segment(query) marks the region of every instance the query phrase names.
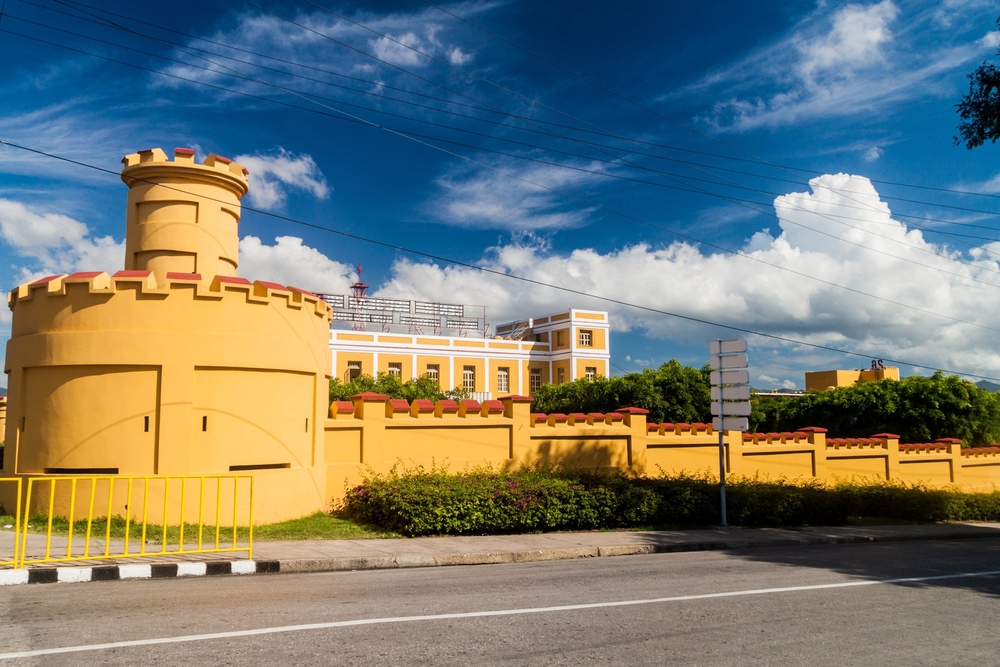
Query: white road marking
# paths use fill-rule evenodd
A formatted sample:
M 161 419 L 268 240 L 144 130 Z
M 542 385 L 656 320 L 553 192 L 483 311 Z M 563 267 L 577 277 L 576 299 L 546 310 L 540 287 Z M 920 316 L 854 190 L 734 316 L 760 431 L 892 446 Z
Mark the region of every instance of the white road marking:
M 50 655 L 189 642 L 247 637 L 273 634 L 380 624 L 537 614 L 698 600 L 805 591 L 821 590 L 891 584 L 910 583 L 1000 575 L 1000 570 L 993 570 L 918 577 L 853 581 L 834 583 L 745 590 L 645 599 L 578 604 L 543 607 L 396 617 L 374 618 L 294 625 L 192 635 L 132 640 L 98 644 L 71 646 L 0 654 L 0 660 L 15 659 Z

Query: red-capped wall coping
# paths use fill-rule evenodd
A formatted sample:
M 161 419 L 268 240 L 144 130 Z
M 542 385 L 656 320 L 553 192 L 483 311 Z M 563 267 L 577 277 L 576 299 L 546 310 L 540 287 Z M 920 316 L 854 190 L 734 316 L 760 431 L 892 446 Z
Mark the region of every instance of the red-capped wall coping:
M 249 286 L 253 284 L 247 279 L 242 277 L 232 276 L 216 276 L 216 279 L 221 283 L 237 284 Z
M 709 423 L 695 423 L 692 425 L 696 427 L 699 429 L 706 430 L 713 425 Z
M 603 421 L 606 417 L 605 413 L 593 412 L 592 413 L 588 413 L 588 417 L 591 417 L 596 420 L 601 420 Z
M 660 425 L 656 423 L 647 423 L 647 431 L 658 431 L 660 427 Z
M 385 401 L 390 400 L 388 396 L 374 392 L 363 392 L 352 396 L 352 400 L 375 401 Z
M 317 295 L 309 291 L 305 290 L 292 286 L 288 286 L 285 289 L 315 298 L 319 298 Z
M 564 422 L 568 420 L 568 416 L 563 413 L 552 413 L 549 417 L 556 422 Z
M 412 404 L 412 408 L 416 410 L 419 413 L 426 413 L 433 412 L 435 408 L 434 402 L 428 399 L 415 399 Z
M 268 281 L 257 280 L 257 283 L 269 289 L 287 291 L 289 291 L 288 288 L 280 284 Z
M 201 280 L 201 275 L 197 273 L 168 272 L 166 275 L 166 279 L 189 280 Z
M 574 412 L 575 413 L 570 413 L 569 417 L 573 419 L 575 424 L 577 422 L 586 422 L 588 416 L 584 413 Z
M 961 439 L 949 437 L 941 438 L 935 439 L 934 443 L 956 444 L 960 444 L 963 442 Z
M 939 451 L 943 452 L 947 451 L 949 447 L 949 443 L 909 443 L 905 444 L 899 444 L 899 451 Z
M 677 423 L 674 428 L 679 428 L 683 430 L 691 430 L 692 426 L 691 424 L 687 423 Z
M 353 413 L 355 409 L 354 404 L 349 401 L 335 401 L 338 413 Z
M 63 276 L 63 274 L 53 275 L 44 277 L 37 280 L 29 284 L 38 285 L 46 284 L 50 282 Z
M 481 404 L 477 401 L 469 399 L 461 400 L 461 405 L 465 407 L 466 411 L 473 411 L 478 412 L 481 408 Z
M 886 433 L 879 433 L 871 436 L 872 438 L 889 439 L 894 439 L 899 440 L 900 436 L 896 434 Z
M 482 403 L 482 408 L 484 408 L 490 413 L 499 413 L 504 411 L 504 406 L 502 402 L 498 400 L 487 400 Z
M 180 147 L 176 147 L 174 150 L 175 155 L 187 155 L 192 156 L 196 153 L 193 149 Z
M 644 409 L 635 407 L 626 407 L 617 409 L 616 412 L 624 414 L 645 415 L 649 413 L 649 410 Z
M 544 413 L 531 413 L 531 417 L 535 419 L 536 421 L 541 420 L 547 420 L 548 415 Z
M 994 446 L 974 448 L 964 448 L 960 451 L 963 456 L 968 456 L 982 454 L 1000 454 L 1000 446 L 994 445 Z
M 217 155 L 215 156 L 217 162 L 221 162 L 225 164 L 231 164 L 232 160 L 223 156 Z
M 404 399 L 389 399 L 389 403 L 394 413 L 395 412 L 409 412 L 410 408 L 410 404 Z
M 507 400 L 511 401 L 515 403 L 529 403 L 532 401 L 532 397 L 517 395 L 510 395 L 508 396 L 502 396 L 497 399 L 503 401 Z
M 828 429 L 820 427 L 813 426 L 803 427 L 796 430 L 801 432 L 814 433 L 827 433 Z
M 667 430 L 676 430 L 676 425 L 673 423 L 661 423 L 660 426 Z
M 112 275 L 112 278 L 145 278 L 151 275 L 151 271 L 141 270 L 120 270 Z
M 607 414 L 606 417 L 610 417 L 614 420 L 622 420 L 623 416 L 620 412 L 616 411 Z
M 441 407 L 442 412 L 449 413 L 453 413 L 458 411 L 459 407 L 457 402 L 453 400 L 449 399 L 445 399 L 438 401 L 437 405 Z
M 67 276 L 64 280 L 77 279 L 91 279 L 96 277 L 102 274 L 102 271 L 88 271 L 86 272 L 75 272 Z

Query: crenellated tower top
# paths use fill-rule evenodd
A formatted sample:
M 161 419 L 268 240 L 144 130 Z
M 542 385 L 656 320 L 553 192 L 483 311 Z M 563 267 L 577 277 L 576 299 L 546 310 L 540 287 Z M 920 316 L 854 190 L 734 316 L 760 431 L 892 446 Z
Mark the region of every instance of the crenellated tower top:
M 226 158 L 213 154 L 208 155 L 202 164 L 195 163 L 193 149 L 175 148 L 172 162 L 162 149 L 155 148 L 124 156 L 121 178 L 129 188 L 127 216 L 125 270 L 150 270 L 158 284 L 165 284 L 169 273 L 198 275 L 201 282 L 209 285 L 215 276 L 235 276 L 238 265 L 238 224 L 241 213 L 240 199 L 248 192 L 248 172 L 246 168 Z

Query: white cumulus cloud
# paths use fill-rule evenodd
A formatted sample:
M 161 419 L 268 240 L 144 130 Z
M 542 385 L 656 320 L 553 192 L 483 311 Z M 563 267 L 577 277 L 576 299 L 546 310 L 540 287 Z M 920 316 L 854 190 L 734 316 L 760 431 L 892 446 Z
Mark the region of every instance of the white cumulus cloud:
M 936 9 L 905 4 L 902 8 L 891 0 L 868 4 L 821 3 L 785 36 L 704 77 L 681 94 L 719 99 L 701 119 L 719 131 L 740 131 L 761 127 L 773 127 L 820 118 L 864 113 L 906 100 L 929 96 L 945 96 L 955 94 L 954 72 L 983 56 L 994 40 L 972 30 L 984 8 L 970 6 L 954 7 L 949 13 L 950 25 L 934 19 Z
M 247 168 L 250 174 L 250 189 L 248 195 L 250 202 L 256 207 L 268 210 L 280 209 L 284 206 L 289 190 L 300 190 L 322 199 L 328 198 L 330 189 L 324 176 L 312 157 L 306 154 L 296 155 L 279 147 L 268 153 L 256 153 L 252 155 L 238 155 L 233 159 Z
M 25 281 L 48 274 L 86 270 L 104 270 L 112 272 L 123 267 L 124 243 L 115 241 L 111 236 L 92 237 L 86 224 L 63 214 L 35 211 L 16 201 L 0 198 L 0 233 L 5 243 L 18 255 L 31 261 L 25 266 L 19 267 L 19 280 Z
M 737 255 L 707 254 L 689 242 L 658 246 L 640 244 L 616 249 L 582 248 L 563 255 L 529 239 L 494 247 L 479 263 L 487 268 L 657 309 L 871 355 L 972 372 L 1000 372 L 1000 354 L 993 329 L 1000 329 L 1000 243 L 988 245 L 965 255 L 929 242 L 895 218 L 867 178 L 843 174 L 819 176 L 810 182 L 812 191 L 785 195 L 774 201 L 781 232 L 759 231 L 742 249 L 749 257 L 791 270 L 786 272 Z M 395 262 L 392 278 L 377 291 L 381 295 L 487 305 L 493 323 L 575 307 L 609 309 L 615 330 L 639 329 L 649 337 L 696 343 L 720 332 L 696 323 L 554 290 L 473 269 L 402 259 Z M 794 352 L 815 367 L 865 363 L 801 348 Z M 789 377 L 788 367 L 778 354 L 763 371 L 778 379 Z M 754 337 L 758 349 L 789 350 L 786 345 Z M 835 284 L 918 308 L 923 312 L 841 289 Z M 952 321 L 936 314 L 970 322 L 978 326 Z
M 241 240 L 239 247 L 240 257 L 239 274 L 251 280 L 264 280 L 297 287 L 315 292 L 340 294 L 347 293 L 355 277 L 350 266 L 331 259 L 315 248 L 305 245 L 301 238 L 289 236 L 276 237 L 274 245 L 267 245 L 258 238 L 248 235 Z

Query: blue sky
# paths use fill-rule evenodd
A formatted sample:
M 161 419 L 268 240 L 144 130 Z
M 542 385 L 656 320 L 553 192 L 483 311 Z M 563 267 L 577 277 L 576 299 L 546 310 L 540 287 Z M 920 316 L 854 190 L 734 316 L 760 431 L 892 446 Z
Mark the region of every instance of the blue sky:
M 1000 330 L 1000 170 L 994 145 L 970 151 L 952 144 L 958 119 L 953 106 L 968 86 L 966 75 L 1000 46 L 996 7 L 988 2 L 743 3 L 466 2 L 441 6 L 548 62 L 419 1 L 336 3 L 330 0 L 141 3 L 106 1 L 7 0 L 0 35 L 0 138 L 115 171 L 123 155 L 143 148 L 185 146 L 236 158 L 251 171 L 251 207 L 415 250 L 639 305 L 858 353 L 997 378 L 1000 374 L 996 337 Z M 533 285 L 354 240 L 248 211 L 241 222 L 241 274 L 322 291 L 345 292 L 358 262 L 376 294 L 487 305 L 493 323 L 568 307 L 599 308 L 612 312 L 614 366 L 629 371 L 675 358 L 701 366 L 709 338 L 734 336 L 726 330 Z M 114 176 L 0 146 L 0 278 L 8 289 L 42 274 L 83 269 L 114 270 L 122 265 L 125 186 Z M 802 387 L 805 369 L 866 367 L 868 360 L 751 335 L 752 378 L 756 387 Z M 621 96 L 616 96 L 550 64 L 555 63 Z M 970 194 L 907 187 L 899 184 L 960 190 Z M 904 374 L 931 371 L 904 365 Z M 0 335 L 10 335 L 7 312 Z

